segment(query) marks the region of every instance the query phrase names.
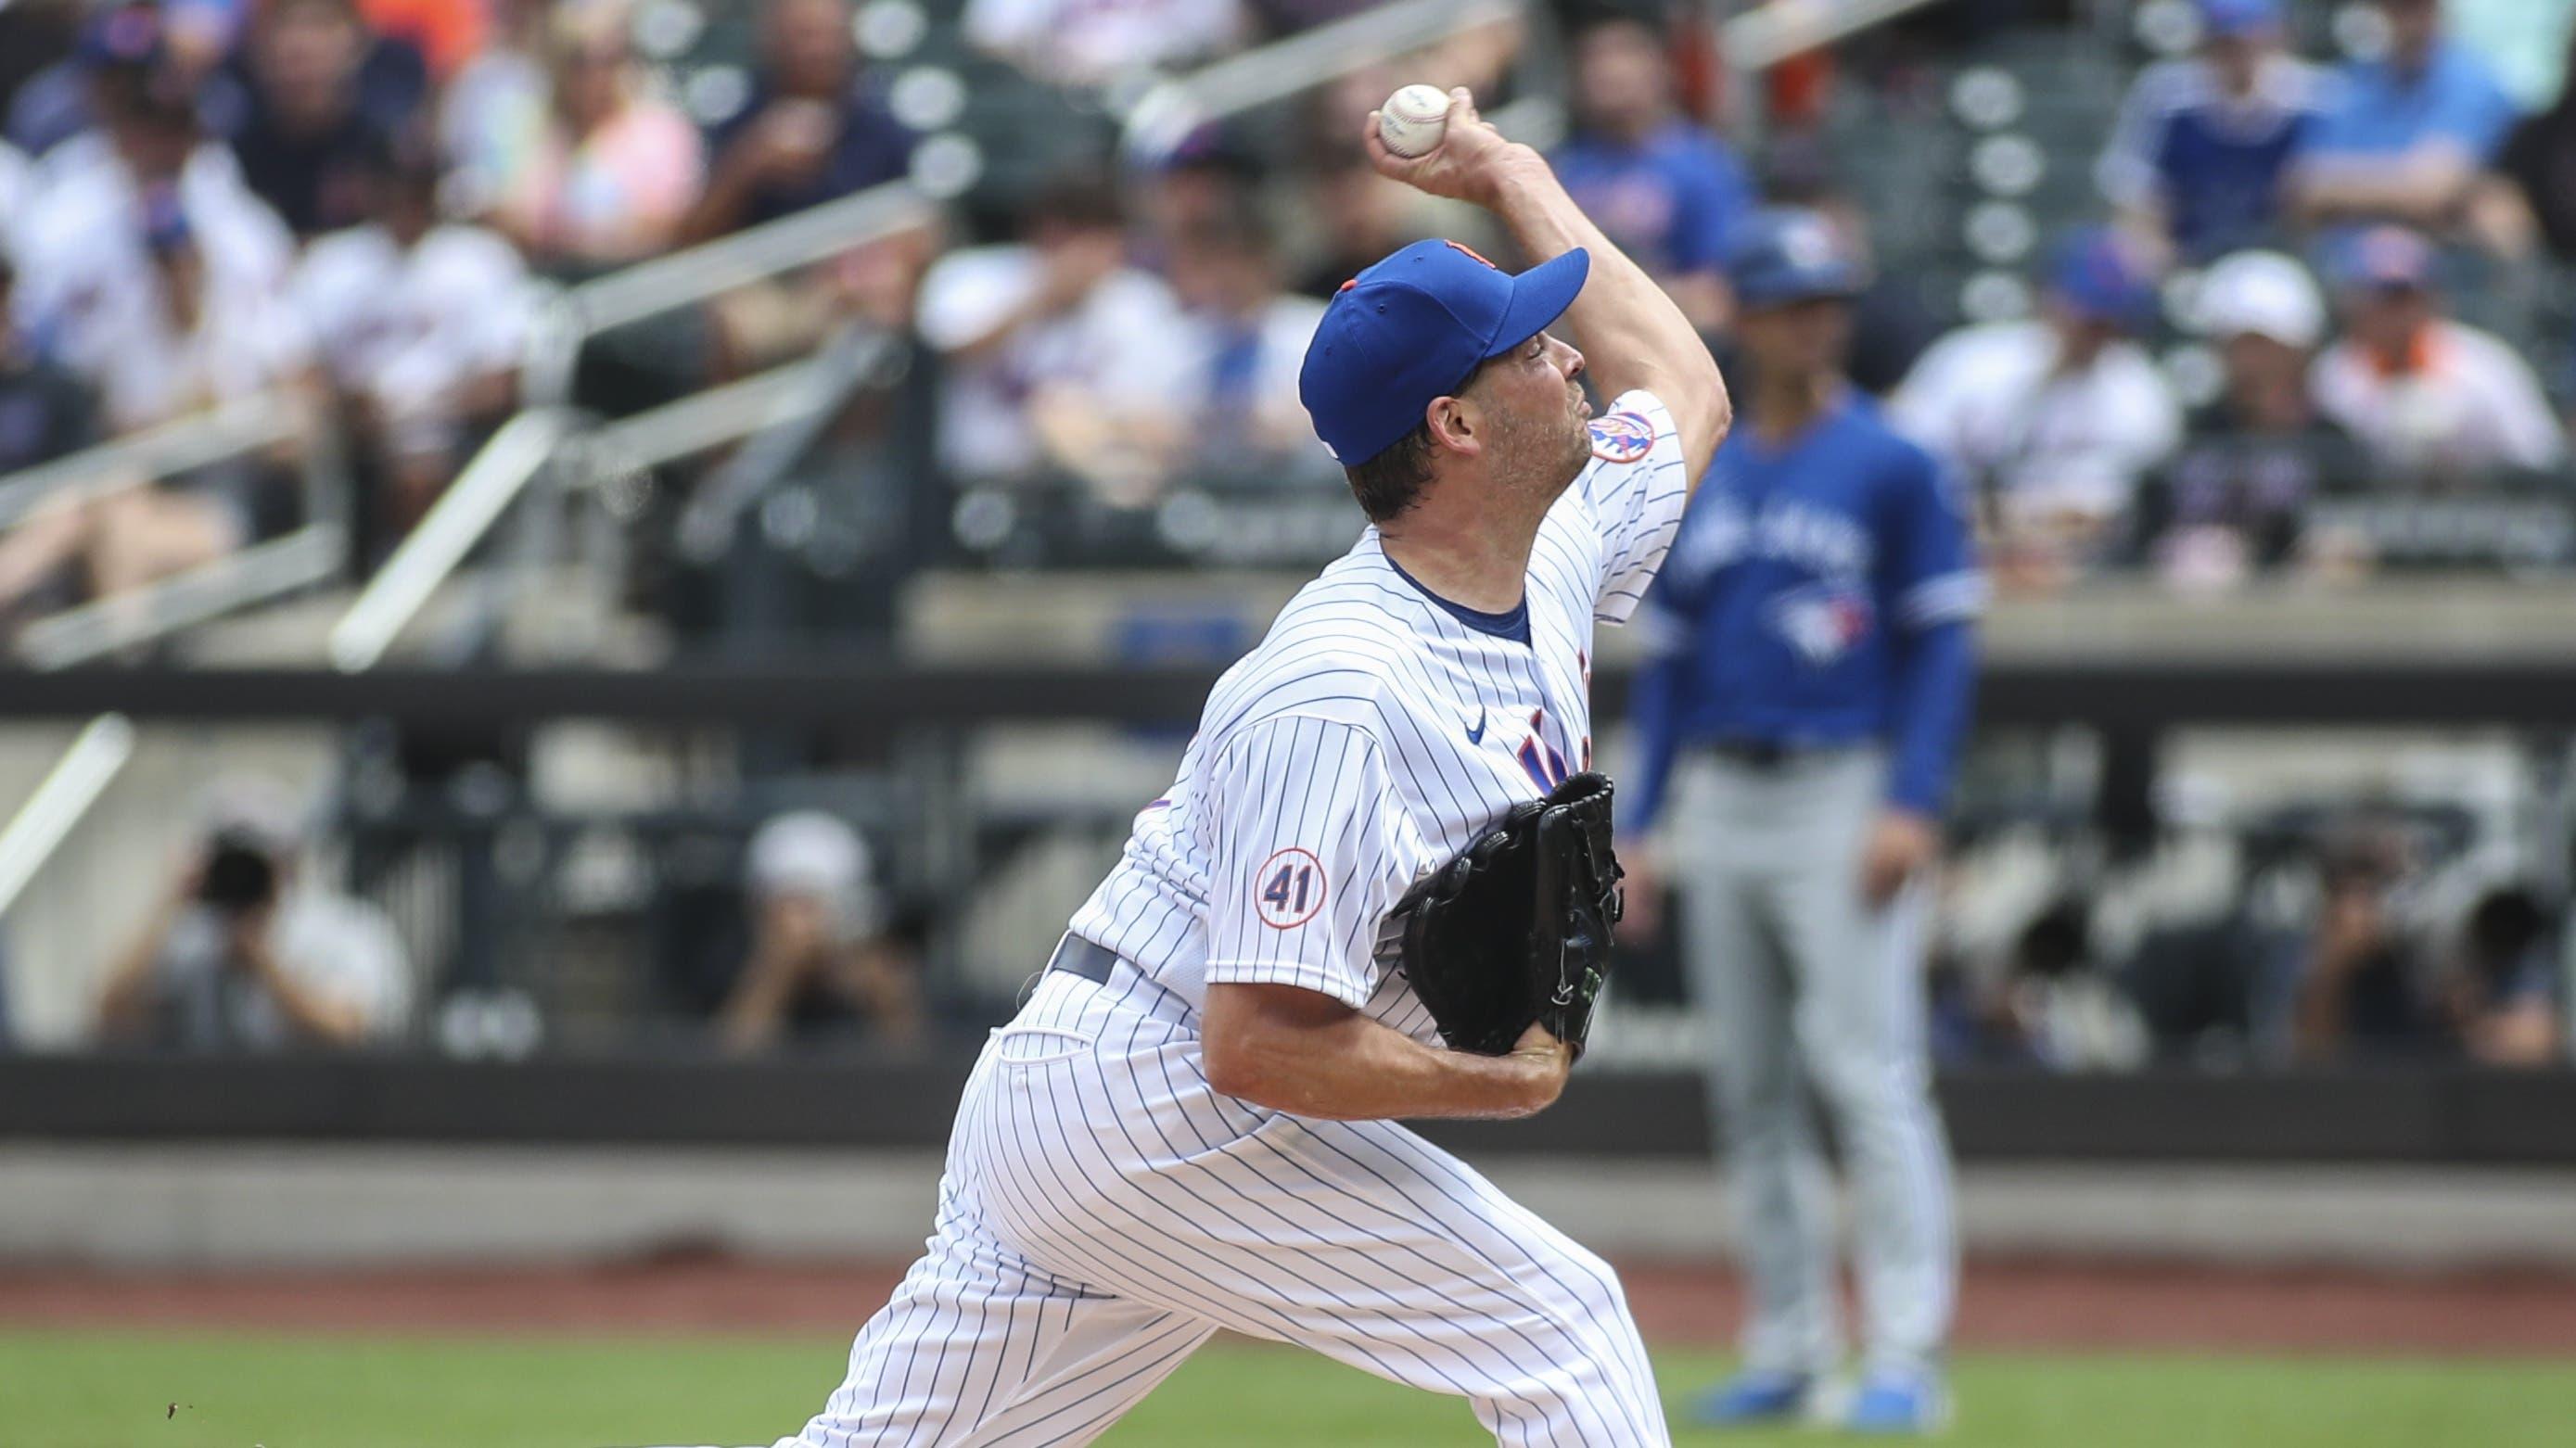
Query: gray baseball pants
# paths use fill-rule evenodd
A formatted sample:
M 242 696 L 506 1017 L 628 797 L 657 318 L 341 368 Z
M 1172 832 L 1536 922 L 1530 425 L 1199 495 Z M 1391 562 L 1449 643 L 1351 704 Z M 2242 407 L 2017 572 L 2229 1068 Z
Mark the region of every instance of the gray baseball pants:
M 1835 1290 L 1835 1206 L 1812 1107 L 1829 1111 L 1851 1192 L 1853 1249 L 1864 1319 L 1865 1367 L 1896 1371 L 1937 1363 L 1948 1330 L 1958 1281 L 1952 1179 L 1946 1138 L 1929 1090 L 1923 958 L 1929 887 L 1918 879 L 1883 909 L 1864 904 L 1858 887 L 1859 855 L 1883 799 L 1885 760 L 1874 748 L 1802 754 L 1770 766 L 1699 754 L 1683 775 L 1674 877 L 1682 892 L 1684 944 L 1716 1059 L 1710 1078 L 1749 1293 L 1742 1347 L 1747 1368 L 1824 1374 L 1838 1368 L 1844 1351 Z

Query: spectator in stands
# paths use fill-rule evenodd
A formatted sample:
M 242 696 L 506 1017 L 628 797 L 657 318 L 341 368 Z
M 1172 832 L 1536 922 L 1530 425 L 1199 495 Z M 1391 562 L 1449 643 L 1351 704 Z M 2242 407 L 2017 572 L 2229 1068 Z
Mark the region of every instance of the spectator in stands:
M 2420 481 L 2451 480 L 2489 469 L 2543 469 L 2557 466 L 2564 453 L 2564 436 L 2529 365 L 2502 339 L 2444 316 L 2435 282 L 2436 253 L 2422 235 L 2384 225 L 2348 237 L 2333 250 L 2347 334 L 2319 360 L 2313 382 L 2322 409 L 2362 441 L 2380 472 Z
M 2406 923 L 2405 893 L 2418 869 L 2406 838 L 2391 822 L 2364 820 L 2346 825 L 2324 843 L 2321 862 L 2322 901 L 2302 958 L 2289 1020 L 2292 1059 L 2308 1063 L 2423 1055 L 2438 1047 L 2438 1024 L 2424 989 L 2420 943 Z
M 2180 411 L 2159 368 L 2129 337 L 2151 318 L 2156 296 L 2135 245 L 2107 228 L 2086 228 L 2060 245 L 2040 319 L 1969 326 L 1946 337 L 1928 351 L 1890 401 L 1891 419 L 1907 434 L 1959 468 L 1985 500 L 1995 544 L 1989 553 L 2001 583 L 2027 587 L 2056 586 L 2093 558 L 2127 517 L 2138 481 L 2170 455 L 2180 438 Z
M 296 276 L 295 299 L 372 470 L 387 490 L 378 530 L 388 542 L 410 526 L 462 464 L 474 436 L 509 409 L 532 308 L 528 275 L 514 250 L 496 232 L 471 224 L 441 221 L 436 204 L 441 174 L 427 142 L 416 135 L 376 146 L 357 176 L 365 223 L 314 241 Z
M 2517 110 L 2485 63 L 2443 35 L 2439 0 L 2376 0 L 2389 28 L 2386 55 L 2345 65 L 2312 143 L 2303 150 L 2292 178 L 2295 205 L 2307 220 L 2324 223 L 2392 221 L 2432 231 L 2447 231 L 2466 225 L 2484 177 L 2517 121 Z
M 284 290 L 294 248 L 276 217 L 244 192 L 219 148 L 202 147 L 189 96 L 154 85 L 122 99 L 105 119 L 107 144 L 97 164 L 76 175 L 58 174 L 24 239 L 22 279 L 31 295 L 22 311 L 50 333 L 65 360 L 100 387 L 111 429 L 121 433 L 168 420 L 217 402 L 301 381 L 309 352 Z
M 703 169 L 702 142 L 684 115 L 646 90 L 631 53 L 629 8 L 620 0 L 569 0 L 548 15 L 545 52 L 549 89 L 541 107 L 514 106 L 486 114 L 469 146 L 469 193 L 489 201 L 492 221 L 542 270 L 582 274 L 636 260 L 669 248 L 700 191 Z
M 1169 264 L 1171 282 L 1185 310 L 1171 391 L 1157 404 L 1111 424 L 1157 430 L 1166 472 L 1192 478 L 1279 487 L 1338 477 L 1338 468 L 1319 444 L 1298 394 L 1297 379 L 1304 353 L 1325 308 L 1321 302 L 1284 293 L 1268 231 L 1248 209 L 1197 224 L 1175 237 Z
M 2321 122 L 2327 94 L 2325 74 L 2286 52 L 2279 0 L 2199 0 L 2204 42 L 2200 56 L 2151 65 L 2132 86 L 2096 173 L 2101 188 L 2131 233 L 2192 263 L 2271 238 L 2282 218 L 2284 177 Z
M 297 813 L 279 789 L 263 781 L 236 779 L 219 783 L 199 843 L 143 930 L 112 967 L 97 1017 L 101 1036 L 200 1050 L 275 1050 L 297 1046 L 351 1047 L 385 1039 L 402 1029 L 413 997 L 413 974 L 391 922 L 375 906 L 329 890 L 301 868 Z
M 100 126 L 105 108 L 100 91 L 119 92 L 137 83 L 144 74 L 174 75 L 190 89 L 211 71 L 230 48 L 238 18 L 222 2 L 160 5 L 152 0 L 120 0 L 95 7 L 82 20 L 79 0 L 58 5 L 78 34 L 69 51 L 27 78 L 10 99 L 7 139 L 37 158 L 49 155 L 57 145 Z M 46 7 L 21 5 L 0 10 L 0 23 L 31 9 L 40 45 L 47 28 L 42 16 Z M 17 52 L 0 45 L 0 54 L 14 60 Z
M 519 127 L 496 127 L 494 117 L 539 115 L 549 89 L 544 58 L 549 10 L 546 0 L 488 0 L 488 29 L 481 47 L 446 80 L 436 107 L 436 129 L 443 160 L 457 172 L 452 206 L 478 211 L 490 206 L 496 177 L 508 162 L 506 140 Z
M 2560 1058 L 2560 1022 L 2556 1005 L 2557 937 L 2547 912 L 2529 890 L 2508 884 L 2479 895 L 2460 934 L 2456 962 L 2441 986 L 2441 1007 L 2464 1055 L 2479 1064 L 2522 1067 L 2546 1065 Z
M 2252 571 L 2290 563 L 2302 548 L 2304 510 L 2313 499 L 2339 485 L 2349 486 L 2366 475 L 2364 459 L 2350 435 L 2318 408 L 2309 385 L 2311 362 L 2328 324 L 2325 305 L 2303 265 L 2277 252 L 2247 251 L 2223 258 L 2203 275 L 2195 319 L 2202 335 L 2221 349 L 2226 383 L 2221 396 L 2189 417 L 2189 442 L 2141 502 L 2153 501 L 2139 525 L 2154 562 L 2168 579 L 2189 588 L 2228 586 Z
M 780 815 L 764 824 L 752 841 L 746 881 L 753 916 L 752 949 L 720 1014 L 720 1040 L 728 1051 L 748 1054 L 791 1040 L 800 1044 L 863 1033 L 880 1044 L 913 1045 L 923 1040 L 927 1025 L 917 956 L 888 933 L 865 844 L 844 822 L 817 810 Z
M 1164 282 L 1129 264 L 1122 211 L 1114 187 L 1098 178 L 1067 178 L 1052 185 L 1031 205 L 1025 242 L 955 251 L 934 265 L 923 282 L 919 320 L 922 337 L 949 364 L 939 423 L 939 457 L 952 478 L 963 483 L 1002 483 L 1065 475 L 1079 462 L 1086 476 L 1115 474 L 1137 485 L 1155 475 L 1153 450 L 1141 436 L 1114 437 L 1110 451 L 1072 459 L 1063 449 L 1075 438 L 1096 443 L 1087 418 L 1143 412 L 1163 394 L 1182 346 L 1180 310 Z
M 1705 334 L 1724 327 L 1730 308 L 1721 271 L 1731 229 L 1752 212 L 1757 198 L 1745 169 L 1726 145 L 1679 113 L 1669 48 L 1655 27 L 1633 16 L 1618 15 L 1589 24 L 1573 42 L 1572 135 L 1549 158 L 1572 196 L 1613 241 L 1650 271 Z
M 2576 259 L 2576 67 L 2571 67 L 2555 99 L 2517 129 L 2506 145 L 2500 164 L 2526 216 L 2519 226 L 2561 262 Z M 2576 34 L 2571 34 L 2569 49 L 2576 56 Z
M 1240 0 L 967 0 L 961 22 L 964 38 L 975 48 L 1008 62 L 1031 77 L 1050 84 L 1078 88 L 1105 86 L 1123 76 L 1190 66 L 1237 48 L 1248 37 L 1250 21 Z
M 301 239 L 355 224 L 363 218 L 368 159 L 421 110 L 429 88 L 425 63 L 408 44 L 372 34 L 349 0 L 266 0 L 249 32 L 238 85 L 220 89 L 209 109 L 227 135 L 248 184 Z
M 915 137 L 887 111 L 861 70 L 846 0 L 770 0 L 765 12 L 763 62 L 744 106 L 709 132 L 710 180 L 683 227 L 684 239 L 701 240 L 799 211 L 906 175 Z
M 12 302 L 15 274 L 7 249 L 0 246 L 0 476 L 6 476 L 86 447 L 96 440 L 96 400 L 86 384 L 42 354 L 14 323 Z M 5 639 L 16 622 L 56 601 L 38 597 L 39 591 L 74 554 L 78 538 L 61 536 L 69 530 L 50 513 L 40 513 L 16 529 L 0 524 L 0 639 Z

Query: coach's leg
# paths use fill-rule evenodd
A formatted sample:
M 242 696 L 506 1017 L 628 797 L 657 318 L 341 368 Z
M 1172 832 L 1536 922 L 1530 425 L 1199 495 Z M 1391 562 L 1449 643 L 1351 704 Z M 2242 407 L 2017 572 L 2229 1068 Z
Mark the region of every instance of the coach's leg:
M 1943 1347 L 1955 1300 L 1957 1269 L 1952 1180 L 1946 1139 L 1932 1095 L 1925 1027 L 1924 953 L 1931 887 L 1917 880 L 1886 906 L 1872 909 L 1857 897 L 1857 852 L 1879 805 L 1880 765 L 1863 754 L 1838 763 L 1814 783 L 1814 833 L 1780 924 L 1802 987 L 1795 1032 L 1834 1118 L 1853 1194 L 1854 1253 L 1862 1290 L 1869 1369 L 1900 1372 L 1935 1365 Z
M 1794 987 L 1766 917 L 1759 834 L 1745 829 L 1738 812 L 1724 808 L 1721 796 L 1692 811 L 1684 845 L 1684 943 L 1697 1004 L 1711 1043 L 1709 1088 L 1748 1292 L 1748 1309 L 1741 1338 L 1745 1370 L 1760 1375 L 1814 1375 L 1832 1371 L 1841 1353 L 1832 1280 L 1832 1198 L 1793 1037 Z

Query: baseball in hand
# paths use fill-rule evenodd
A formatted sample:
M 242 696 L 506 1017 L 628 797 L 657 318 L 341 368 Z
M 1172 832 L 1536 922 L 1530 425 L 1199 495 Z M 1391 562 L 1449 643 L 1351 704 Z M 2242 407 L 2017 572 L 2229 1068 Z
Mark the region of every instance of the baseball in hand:
M 1398 157 L 1416 158 L 1429 154 L 1442 143 L 1451 98 L 1442 89 L 1424 84 L 1411 84 L 1394 91 L 1379 111 L 1379 134 L 1388 152 Z

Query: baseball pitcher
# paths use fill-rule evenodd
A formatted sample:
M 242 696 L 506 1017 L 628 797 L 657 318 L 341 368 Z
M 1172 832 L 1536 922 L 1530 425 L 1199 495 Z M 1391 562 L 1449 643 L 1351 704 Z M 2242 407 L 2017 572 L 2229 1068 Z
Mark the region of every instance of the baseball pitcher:
M 1674 305 L 1575 208 L 1538 155 L 1486 126 L 1460 90 L 1438 147 L 1411 159 L 1387 151 L 1372 120 L 1364 143 L 1385 175 L 1492 210 L 1537 264 L 1516 276 L 1444 241 L 1409 246 L 1352 279 L 1332 302 L 1305 358 L 1300 392 L 1373 524 L 1216 684 L 1171 790 L 1139 813 L 1121 861 L 1079 912 L 1018 1017 L 991 1037 L 960 1101 L 929 1250 L 855 1342 L 847 1380 L 791 1445 L 1049 1445 L 1090 1443 L 1219 1328 L 1304 1346 L 1395 1381 L 1462 1398 L 1501 1444 L 1629 1446 L 1669 1441 L 1650 1368 L 1617 1279 L 1602 1261 L 1400 1125 L 1400 1117 L 1525 1117 L 1555 1101 L 1586 1030 L 1618 905 L 1608 783 L 1590 772 L 1589 666 L 1596 622 L 1624 622 L 1649 584 L 1729 416 L 1725 390 L 1704 346 Z M 1547 330 L 1562 318 L 1588 353 Z M 1594 416 L 1585 377 L 1610 401 Z

